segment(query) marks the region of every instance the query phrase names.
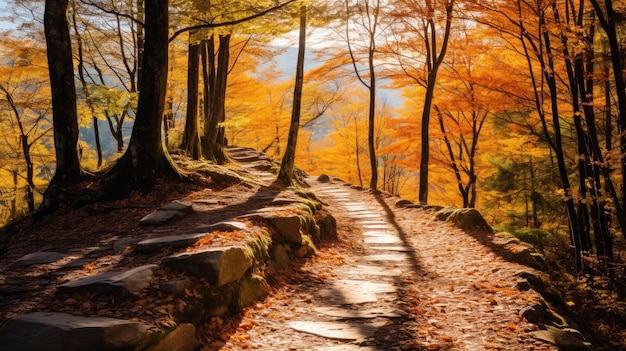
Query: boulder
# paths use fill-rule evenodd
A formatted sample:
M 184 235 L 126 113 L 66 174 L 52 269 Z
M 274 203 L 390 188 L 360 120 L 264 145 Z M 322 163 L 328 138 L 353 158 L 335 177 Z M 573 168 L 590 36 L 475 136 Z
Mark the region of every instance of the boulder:
M 268 283 L 261 277 L 257 275 L 250 275 L 241 280 L 237 296 L 237 306 L 240 310 L 245 307 L 250 306 L 257 301 L 265 297 L 269 294 L 270 290 Z
M 328 210 L 324 209 L 315 213 L 315 221 L 319 229 L 320 237 L 321 240 L 334 240 L 338 239 L 337 226 L 336 220 Z
M 329 176 L 325 174 L 320 174 L 322 175 L 318 176 L 317 181 L 322 183 L 326 183 L 330 182 L 330 178 Z
M 395 206 L 400 208 L 404 207 L 408 207 L 412 205 L 414 205 L 414 203 L 410 201 L 405 199 L 401 199 L 395 203 Z
M 134 349 L 139 349 L 141 345 L 148 345 L 158 337 L 156 330 L 151 326 L 127 320 L 101 317 L 91 317 L 75 316 L 63 313 L 36 312 L 16 316 L 8 321 L 0 331 L 0 351 L 72 351 Z
M 58 293 L 80 291 L 86 290 L 92 292 L 120 296 L 125 296 L 144 289 L 148 287 L 153 276 L 153 271 L 159 266 L 155 265 L 143 265 L 126 271 L 116 272 L 107 272 L 68 282 L 58 286 L 56 292 Z
M 163 259 L 161 265 L 176 271 L 182 271 L 194 276 L 207 278 L 209 282 L 218 286 L 222 286 L 228 283 L 236 281 L 242 278 L 246 271 L 251 267 L 253 263 L 249 248 L 243 247 L 230 247 L 226 248 L 213 248 L 191 252 L 184 252 L 171 255 Z
M 276 216 L 268 218 L 271 224 L 275 226 L 282 236 L 287 242 L 297 244 L 301 244 L 303 239 L 302 238 L 303 220 L 301 216 L 296 214 L 292 214 L 294 215 Z
M 437 219 L 452 223 L 457 227 L 461 229 L 479 229 L 491 231 L 493 230 L 487 223 L 478 210 L 471 208 L 444 208 L 434 213 Z

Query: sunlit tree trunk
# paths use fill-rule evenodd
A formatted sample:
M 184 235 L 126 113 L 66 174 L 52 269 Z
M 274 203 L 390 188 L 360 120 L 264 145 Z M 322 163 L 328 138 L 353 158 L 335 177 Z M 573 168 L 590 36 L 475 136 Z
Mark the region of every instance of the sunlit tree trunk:
M 295 82 L 293 100 L 291 120 L 286 148 L 282 161 L 278 177 L 278 181 L 286 185 L 294 185 L 295 181 L 294 170 L 297 145 L 298 132 L 300 124 L 303 84 L 304 82 L 304 63 L 306 44 L 306 14 L 307 8 L 303 4 L 300 9 L 299 47 L 298 51 Z
M 452 13 L 455 0 L 451 0 L 446 3 L 446 22 L 444 31 L 444 35 L 439 52 L 437 50 L 437 33 L 435 21 L 432 17 L 426 19 L 426 24 L 424 27 L 424 38 L 427 50 L 427 64 L 428 74 L 421 123 L 421 155 L 420 162 L 418 200 L 422 203 L 428 203 L 429 183 L 429 166 L 430 142 L 429 131 L 431 107 L 434 96 L 434 92 L 438 71 L 446 55 L 450 34 L 452 22 Z M 434 13 L 431 0 L 427 1 L 428 14 Z
M 368 89 L 369 95 L 368 128 L 368 149 L 371 173 L 370 184 L 370 188 L 373 192 L 377 192 L 378 174 L 378 162 L 376 154 L 375 135 L 376 99 L 376 88 L 377 80 L 374 60 L 376 51 L 376 38 L 380 17 L 379 17 L 381 8 L 380 4 L 380 0 L 377 0 L 373 6 L 367 0 L 362 3 L 357 4 L 357 9 L 364 12 L 358 14 L 364 18 L 362 24 L 367 32 L 367 66 L 369 78 L 363 77 L 360 73 L 355 55 L 352 49 L 352 44 L 350 34 L 351 29 L 348 21 L 346 21 L 346 40 L 355 74 L 361 83 Z M 345 3 L 347 20 L 351 17 L 351 6 L 347 0 Z

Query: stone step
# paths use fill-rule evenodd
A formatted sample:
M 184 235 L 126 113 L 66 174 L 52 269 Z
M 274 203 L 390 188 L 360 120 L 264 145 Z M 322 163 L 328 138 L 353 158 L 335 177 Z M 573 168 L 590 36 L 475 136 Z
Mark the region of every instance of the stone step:
M 29 351 L 33 350 L 62 351 L 128 349 L 135 349 L 149 341 L 153 341 L 158 330 L 153 326 L 127 320 L 102 317 L 95 317 L 75 316 L 63 313 L 43 312 L 35 312 L 16 316 L 9 320 L 0 331 L 0 351 Z
M 85 291 L 108 295 L 121 296 L 126 296 L 144 289 L 148 287 L 153 276 L 153 272 L 158 266 L 154 264 L 150 264 L 133 268 L 129 270 L 118 272 L 106 272 L 68 282 L 58 286 L 56 290 L 57 293 L 69 293 L 79 291 Z

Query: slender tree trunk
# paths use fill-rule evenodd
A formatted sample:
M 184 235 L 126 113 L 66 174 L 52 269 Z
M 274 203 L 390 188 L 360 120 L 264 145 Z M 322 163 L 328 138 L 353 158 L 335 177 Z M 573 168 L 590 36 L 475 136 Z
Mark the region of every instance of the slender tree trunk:
M 615 92 L 618 104 L 618 132 L 620 144 L 622 183 L 622 195 L 620 201 L 615 204 L 618 218 L 622 232 L 622 236 L 626 238 L 626 156 L 626 117 L 626 83 L 624 79 L 624 69 L 621 59 L 621 52 L 616 25 L 618 14 L 615 13 L 612 0 L 604 0 L 604 11 L 599 0 L 590 0 L 596 12 L 596 15 L 607 37 L 611 54 L 611 63 L 615 83 Z
M 370 188 L 372 192 L 377 192 L 378 174 L 378 161 L 376 153 L 375 136 L 376 103 L 377 93 L 377 80 L 374 62 L 374 57 L 376 50 L 376 44 L 375 40 L 376 26 L 370 34 L 370 42 L 368 56 L 368 63 L 370 80 L 369 81 L 369 103 L 368 126 L 368 145 L 370 165 L 371 171 Z M 380 8 L 379 3 L 377 5 L 377 10 Z
M 421 131 L 421 136 L 422 140 L 420 165 L 418 199 L 420 203 L 428 204 L 429 182 L 429 159 L 430 149 L 429 126 L 431 109 L 438 70 L 446 55 L 449 40 L 452 21 L 452 12 L 454 4 L 453 0 L 446 2 L 446 25 L 444 35 L 439 53 L 437 53 L 436 36 L 436 27 L 433 18 L 428 20 L 424 38 L 427 42 L 427 47 L 431 48 L 431 52 L 428 53 L 428 73 L 426 90 L 426 94 L 424 100 L 424 106 L 422 114 Z M 429 12 L 432 12 L 432 4 L 428 2 Z
M 143 75 L 142 67 L 145 48 L 144 27 L 141 23 L 145 22 L 144 16 L 145 12 L 144 5 L 144 0 L 136 0 L 137 10 L 137 18 L 140 23 L 137 24 L 136 37 L 136 58 L 135 65 L 136 63 L 137 81 L 137 86 L 140 86 Z M 131 91 L 137 91 L 132 89 L 131 89 Z
M 98 119 L 95 112 L 95 108 L 91 99 L 91 94 L 87 84 L 84 72 L 84 62 L 82 38 L 81 38 L 76 19 L 76 13 L 77 11 L 74 0 L 72 2 L 73 9 L 72 14 L 72 22 L 74 29 L 76 40 L 78 55 L 78 67 L 79 80 L 81 84 L 82 91 L 85 97 L 85 102 L 87 105 L 92 116 L 92 123 L 94 130 L 94 138 L 98 160 L 97 163 L 98 168 L 102 167 L 103 157 L 99 132 Z
M 355 151 L 356 161 L 357 173 L 360 187 L 363 187 L 363 180 L 362 173 L 360 165 L 360 144 L 359 140 L 358 123 L 357 117 L 355 115 Z
M 282 159 L 281 166 L 278 177 L 278 181 L 286 185 L 295 185 L 294 167 L 297 148 L 297 141 L 300 124 L 302 96 L 304 77 L 304 63 L 306 44 L 306 14 L 307 10 L 306 5 L 301 5 L 300 11 L 299 46 L 298 51 L 296 73 L 293 100 L 291 121 L 290 125 L 286 149 Z

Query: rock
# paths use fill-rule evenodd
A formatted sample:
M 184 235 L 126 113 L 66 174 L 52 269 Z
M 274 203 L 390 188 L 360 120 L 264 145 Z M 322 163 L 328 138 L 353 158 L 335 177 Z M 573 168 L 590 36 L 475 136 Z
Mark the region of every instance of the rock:
M 153 271 L 159 266 L 155 265 L 143 265 L 145 266 L 136 267 L 126 271 L 116 272 L 107 272 L 68 282 L 58 286 L 56 292 L 59 293 L 85 290 L 102 294 L 107 294 L 119 296 L 125 296 L 144 289 L 148 287 L 153 275 Z
M 141 241 L 136 245 L 135 249 L 139 252 L 146 253 L 160 250 L 166 248 L 186 248 L 192 246 L 196 242 L 207 235 L 209 233 L 192 233 L 194 234 L 174 235 L 161 237 L 149 239 Z
M 159 283 L 159 289 L 167 294 L 180 296 L 185 294 L 185 290 L 191 288 L 191 281 L 188 279 L 184 279 L 182 280 L 168 281 Z
M 241 279 L 245 273 L 253 264 L 251 255 L 245 247 L 230 247 L 228 248 L 214 248 L 191 252 L 177 253 L 164 258 L 161 265 L 176 271 L 182 271 L 194 276 L 207 278 L 209 282 L 218 286 L 222 286 L 228 283 Z
M 294 247 L 293 252 L 296 257 L 303 258 L 308 258 L 312 257 L 317 254 L 317 249 L 311 238 L 307 235 L 302 235 L 302 243 L 299 245 L 293 245 Z
M 287 268 L 289 265 L 290 259 L 284 246 L 280 244 L 275 244 L 271 251 L 271 259 L 270 263 L 271 267 L 274 271 L 278 271 Z
M 389 318 L 397 318 L 406 317 L 408 313 L 398 310 L 384 307 L 376 308 L 363 308 L 355 309 L 336 307 L 315 307 L 314 311 L 318 313 L 324 314 L 332 317 L 346 319 L 360 319 Z
M 115 253 L 119 253 L 136 244 L 137 240 L 134 238 L 128 237 L 124 237 L 126 238 L 121 238 L 114 241 L 113 246 L 113 250 Z
M 156 346 L 151 347 L 146 351 L 192 351 L 198 349 L 199 343 L 196 338 L 196 329 L 194 325 L 189 323 L 184 323 L 177 326 L 177 328 L 172 331 L 163 338 Z
M 158 209 L 158 210 L 165 211 L 175 211 L 183 213 L 189 214 L 194 212 L 193 209 L 192 205 L 175 200 Z
M 319 227 L 320 239 L 323 240 L 334 240 L 338 239 L 337 226 L 336 220 L 328 210 L 323 209 L 315 214 L 315 221 Z
M 532 287 L 530 283 L 526 280 L 521 280 L 516 283 L 516 285 L 518 290 L 523 291 L 527 291 L 531 289 L 532 289 Z
M 136 322 L 125 320 L 101 317 L 89 317 L 75 316 L 63 313 L 36 312 L 16 316 L 8 321 L 0 331 L 0 351 L 7 351 L 66 351 L 139 349 L 139 345 L 147 345 L 157 337 L 156 330 L 150 326 Z
M 546 270 L 545 262 L 542 255 L 536 252 L 530 247 L 523 245 L 518 245 L 510 244 L 505 247 L 509 250 L 504 255 L 507 260 L 531 267 L 542 271 Z
M 401 199 L 395 203 L 395 206 L 400 208 L 404 207 L 408 207 L 409 206 L 414 205 L 414 203 L 410 201 L 405 199 Z
M 516 274 L 518 276 L 526 280 L 530 285 L 532 289 L 536 291 L 540 294 L 543 294 L 546 290 L 546 285 L 548 281 L 549 284 L 549 278 L 546 274 L 542 273 L 538 273 L 525 271 L 523 271 Z
M 157 225 L 162 225 L 175 219 L 182 218 L 181 214 L 177 211 L 170 211 L 159 210 L 147 215 L 140 220 L 139 223 L 140 226 Z
M 271 224 L 275 226 L 278 230 L 284 239 L 288 242 L 296 244 L 301 244 L 303 240 L 302 234 L 302 230 L 304 226 L 303 221 L 300 215 L 287 215 L 283 216 L 276 216 L 268 218 Z
M 12 263 L 11 266 L 25 266 L 39 264 L 46 264 L 55 262 L 64 258 L 68 256 L 68 254 L 55 252 L 43 252 L 37 252 L 25 255 L 21 257 Z
M 478 210 L 471 208 L 444 208 L 435 213 L 437 219 L 453 223 L 457 227 L 461 229 L 470 229 L 474 228 L 492 231 L 492 228 L 487 223 Z
M 183 203 L 179 201 L 173 201 L 158 209 L 154 212 L 142 218 L 139 223 L 140 226 L 153 225 L 162 225 L 172 220 L 182 218 L 189 214 L 194 212 L 192 205 Z
M 237 308 L 242 309 L 245 307 L 250 306 L 257 301 L 265 297 L 269 294 L 270 290 L 269 286 L 266 281 L 262 277 L 255 275 L 251 275 L 246 277 L 241 281 L 238 292 L 237 303 Z
M 247 225 L 245 223 L 236 221 L 225 221 L 223 222 L 219 222 L 214 224 L 203 226 L 199 226 L 194 229 L 194 232 L 199 233 L 205 233 L 217 231 L 226 232 L 230 232 L 241 231 L 247 229 Z
M 341 340 L 363 340 L 371 337 L 375 334 L 377 330 L 385 324 L 385 322 L 365 323 L 359 320 L 359 323 L 339 322 L 317 322 L 295 321 L 288 324 L 291 328 L 297 331 L 320 336 L 325 338 Z
M 520 310 L 519 314 L 524 318 L 531 323 L 536 324 L 544 324 L 550 322 L 556 323 L 558 325 L 563 326 L 567 325 L 567 324 L 564 318 L 555 312 L 547 305 L 545 301 L 541 300 L 531 306 L 528 306 Z
M 326 183 L 330 182 L 330 177 L 328 175 L 324 174 L 323 174 L 319 176 L 318 175 L 317 181 L 322 183 Z
M 541 330 L 532 332 L 532 336 L 537 339 L 558 346 L 561 350 L 576 351 L 581 351 L 592 350 L 593 348 L 590 343 L 585 341 L 581 333 L 577 330 L 570 328 L 560 328 L 548 326 L 546 330 Z

